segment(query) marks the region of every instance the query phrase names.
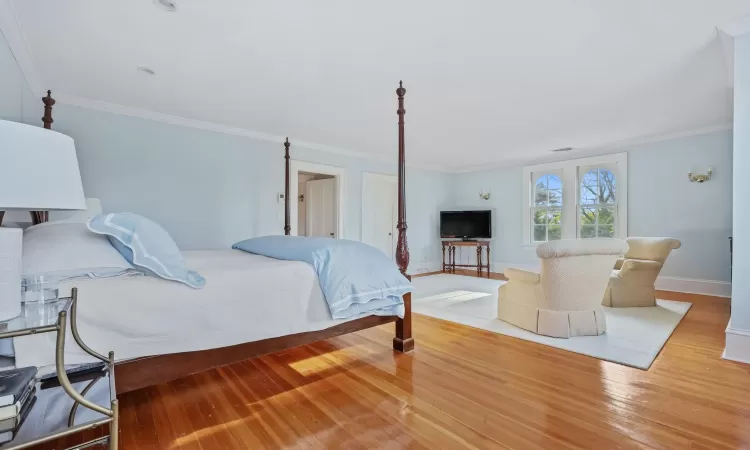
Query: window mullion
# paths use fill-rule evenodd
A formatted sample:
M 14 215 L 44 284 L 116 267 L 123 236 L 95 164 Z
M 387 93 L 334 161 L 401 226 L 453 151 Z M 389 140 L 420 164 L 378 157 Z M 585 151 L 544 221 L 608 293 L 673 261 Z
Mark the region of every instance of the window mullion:
M 562 169 L 562 188 L 561 227 L 562 239 L 575 239 L 578 235 L 577 229 L 578 225 L 577 214 L 577 208 L 579 194 L 577 186 L 577 166 L 569 166 Z

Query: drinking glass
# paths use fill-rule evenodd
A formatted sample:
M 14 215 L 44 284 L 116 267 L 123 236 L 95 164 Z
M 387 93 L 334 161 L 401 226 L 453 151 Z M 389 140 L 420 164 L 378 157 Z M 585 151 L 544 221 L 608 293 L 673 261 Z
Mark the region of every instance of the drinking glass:
M 23 286 L 23 301 L 26 303 L 44 303 L 54 301 L 58 299 L 58 286 L 57 281 L 44 276 L 38 275 L 40 276 L 34 276 L 24 279 Z

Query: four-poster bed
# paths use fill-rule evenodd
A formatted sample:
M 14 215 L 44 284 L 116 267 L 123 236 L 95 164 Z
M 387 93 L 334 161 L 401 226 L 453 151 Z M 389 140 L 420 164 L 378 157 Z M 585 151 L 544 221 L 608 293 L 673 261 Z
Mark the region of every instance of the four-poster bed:
M 403 319 L 393 316 L 369 316 L 342 323 L 322 330 L 293 334 L 207 350 L 157 355 L 122 361 L 117 364 L 117 392 L 122 393 L 166 382 L 209 369 L 298 346 L 389 323 L 395 322 L 395 336 L 393 340 L 393 348 L 401 352 L 407 352 L 414 349 L 411 326 L 411 294 L 403 295 L 405 314 Z M 404 97 L 406 91 L 400 82 L 397 90 L 398 104 L 398 220 L 397 224 L 398 236 L 396 262 L 401 273 L 405 275 L 409 264 L 409 253 L 406 235 L 405 178 Z M 290 186 L 290 145 L 288 138 L 284 143 L 285 173 L 285 216 L 284 231 L 286 236 L 291 233 L 290 218 L 291 200 L 289 196 Z M 51 112 L 54 101 L 48 91 L 48 96 L 44 98 L 45 110 L 44 123 L 46 128 L 51 128 L 52 119 Z M 32 214 L 35 224 L 47 221 L 46 212 L 36 212 Z

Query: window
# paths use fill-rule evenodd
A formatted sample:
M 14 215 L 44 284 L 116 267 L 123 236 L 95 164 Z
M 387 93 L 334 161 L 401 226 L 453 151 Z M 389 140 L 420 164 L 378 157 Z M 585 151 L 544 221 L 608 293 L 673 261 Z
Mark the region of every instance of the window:
M 579 204 L 580 208 L 579 225 L 579 238 L 614 237 L 615 234 L 617 210 L 616 205 L 616 175 L 608 168 L 601 167 L 579 170 L 584 173 L 579 177 Z
M 562 180 L 557 174 L 551 173 L 542 173 L 536 177 L 534 189 L 534 204 L 531 210 L 533 222 L 533 241 L 538 242 L 562 239 Z
M 523 245 L 533 245 L 539 242 L 562 239 L 620 237 L 627 237 L 627 153 L 616 154 L 523 167 Z

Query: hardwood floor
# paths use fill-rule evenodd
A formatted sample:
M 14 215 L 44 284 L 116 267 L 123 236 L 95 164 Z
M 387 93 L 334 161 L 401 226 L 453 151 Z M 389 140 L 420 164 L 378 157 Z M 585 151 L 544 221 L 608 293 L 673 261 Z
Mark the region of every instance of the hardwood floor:
M 393 324 L 239 363 L 125 395 L 121 399 L 121 449 L 188 449 L 192 450 L 284 448 L 345 449 L 534 448 L 564 449 L 665 448 L 724 449 L 750 447 L 750 366 L 721 360 L 730 300 L 697 295 L 662 292 L 660 297 L 695 303 L 649 371 L 643 371 L 556 349 L 423 316 L 414 315 L 415 351 L 411 354 L 396 354 L 391 348 Z

